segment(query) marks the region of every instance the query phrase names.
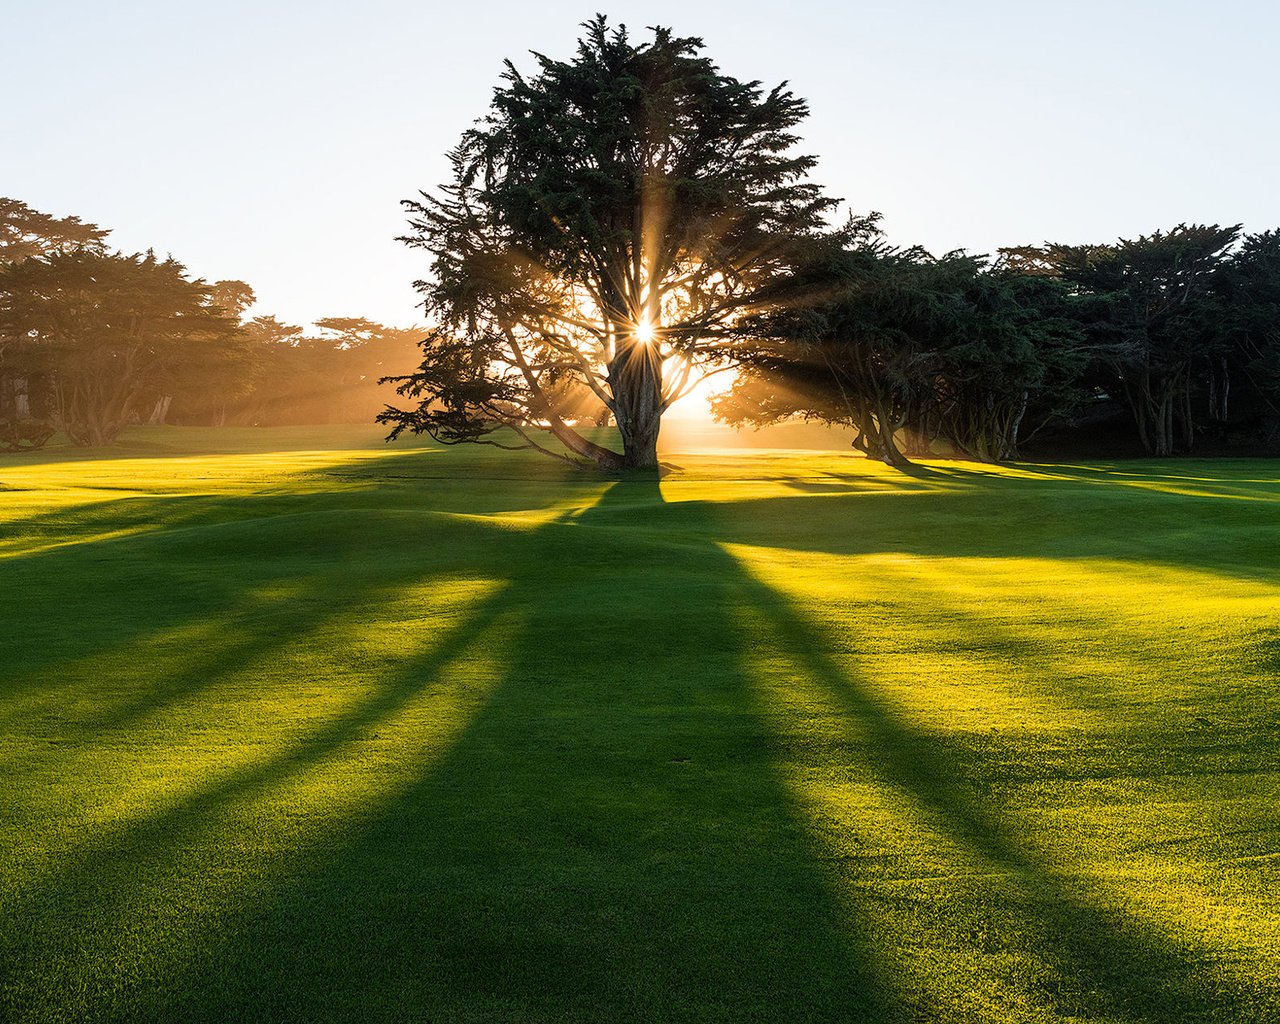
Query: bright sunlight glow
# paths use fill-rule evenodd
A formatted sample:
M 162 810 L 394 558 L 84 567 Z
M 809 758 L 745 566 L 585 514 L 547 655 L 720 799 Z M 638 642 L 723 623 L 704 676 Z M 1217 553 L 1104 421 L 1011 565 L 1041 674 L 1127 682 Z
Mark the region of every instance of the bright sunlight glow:
M 642 344 L 648 344 L 653 341 L 656 333 L 655 326 L 649 318 L 645 317 L 636 323 L 634 331 L 636 339 Z

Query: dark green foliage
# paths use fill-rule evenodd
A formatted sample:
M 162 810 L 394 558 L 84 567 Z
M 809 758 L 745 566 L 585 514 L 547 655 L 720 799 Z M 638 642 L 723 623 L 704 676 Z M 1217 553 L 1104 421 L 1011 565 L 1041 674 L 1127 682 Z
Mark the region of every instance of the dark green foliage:
M 1246 236 L 1219 272 L 1216 291 L 1223 332 L 1230 341 L 1230 350 L 1221 354 L 1210 377 L 1210 414 L 1223 423 L 1229 418 L 1232 377 L 1246 398 L 1253 396 L 1265 410 L 1272 438 L 1280 431 L 1280 231 L 1273 230 Z
M 57 432 L 52 405 L 51 368 L 49 356 L 11 324 L 7 329 L 0 324 L 0 450 L 20 452 L 39 449 Z M 36 210 L 16 198 L 0 197 L 0 270 L 29 258 L 82 251 L 102 253 L 108 231 L 74 216 L 59 218 Z
M 1094 303 L 1093 332 L 1109 353 L 1108 361 L 1131 408 L 1141 444 L 1148 453 L 1160 456 L 1191 449 L 1196 434 L 1192 402 L 1198 373 L 1224 356 L 1223 315 L 1214 286 L 1241 228 L 1183 224 L 1169 231 L 1107 245 L 1049 245 L 1006 250 L 1011 264 L 1060 279 Z
M 1280 232 L 1251 235 L 1236 245 L 1240 227 L 1186 225 L 1109 245 L 1059 245 L 1004 249 L 996 264 L 958 251 L 936 258 L 918 248 L 896 249 L 884 242 L 874 216 L 858 220 L 816 246 L 801 276 L 821 300 L 756 319 L 759 341 L 743 352 L 745 368 L 736 387 L 717 402 L 717 414 L 732 423 L 764 424 L 795 415 L 854 426 L 854 447 L 895 465 L 941 441 L 960 454 L 995 461 L 1016 457 L 1019 443 L 1048 421 L 1069 429 L 1071 411 L 1121 401 L 1127 406 L 1141 447 L 1154 456 L 1191 451 L 1198 435 L 1209 434 L 1221 445 L 1234 433 L 1274 439 L 1280 427 Z
M 817 300 L 761 318 L 757 324 L 762 340 L 748 353 L 736 387 L 716 403 L 717 414 L 731 422 L 762 424 L 795 415 L 851 425 L 857 432 L 852 444 L 870 456 L 900 466 L 911 453 L 926 453 L 934 440 L 945 440 L 961 452 L 986 461 L 1013 458 L 1028 410 L 1040 421 L 1075 401 L 1073 382 L 1087 359 L 1081 331 L 1068 306 L 1066 291 L 1050 280 L 1023 275 L 959 251 L 935 258 L 920 248 L 896 249 L 884 242 L 875 215 L 855 220 L 816 252 L 802 276 Z
M 1089 361 L 1089 349 L 1065 291 L 1053 282 L 987 266 L 978 258 L 954 254 L 935 262 L 941 279 L 934 285 L 945 298 L 937 326 L 936 369 L 923 422 L 962 452 L 987 462 L 1016 458 L 1019 444 L 1051 417 L 1072 409 L 1080 400 L 1079 375 Z

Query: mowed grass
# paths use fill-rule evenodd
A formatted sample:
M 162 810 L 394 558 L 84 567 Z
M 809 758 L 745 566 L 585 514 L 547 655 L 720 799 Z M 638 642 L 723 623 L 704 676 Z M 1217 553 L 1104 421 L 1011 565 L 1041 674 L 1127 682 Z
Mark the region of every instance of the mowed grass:
M 7 1021 L 1280 1021 L 1280 576 L 1280 485 L 1274 463 L 1190 461 L 998 468 L 935 462 L 908 476 L 839 452 L 676 453 L 662 482 L 580 475 L 531 456 L 380 443 L 372 428 L 287 431 L 139 429 L 108 454 L 59 451 L 0 461 L 0 1015 Z

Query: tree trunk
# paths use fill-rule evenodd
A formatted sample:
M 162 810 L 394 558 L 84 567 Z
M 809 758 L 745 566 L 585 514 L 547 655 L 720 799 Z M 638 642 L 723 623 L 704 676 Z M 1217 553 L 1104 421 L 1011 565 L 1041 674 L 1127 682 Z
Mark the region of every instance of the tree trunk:
M 659 466 L 657 447 L 660 425 L 660 416 L 656 416 L 632 428 L 630 432 L 623 435 L 624 446 L 623 469 L 656 470 Z
M 13 382 L 14 390 L 13 398 L 14 406 L 14 414 L 17 419 L 22 420 L 27 419 L 31 416 L 28 391 L 29 383 L 26 378 L 16 377 Z
M 172 396 L 161 396 L 156 402 L 148 419 L 149 425 L 162 425 L 166 422 L 167 416 L 172 400 Z
M 887 464 L 896 468 L 902 468 L 913 464 L 901 451 L 897 446 L 894 437 L 894 431 L 890 428 L 881 429 L 882 441 L 883 461 Z
M 508 338 L 511 342 L 510 351 L 516 364 L 522 373 L 533 396 L 533 405 L 537 412 L 545 417 L 551 433 L 568 449 L 578 455 L 589 459 L 602 468 L 612 470 L 623 468 L 623 458 L 616 453 L 585 438 L 563 421 L 552 402 L 548 400 L 524 357 L 519 344 L 512 339 L 508 330 Z
M 908 426 L 903 428 L 903 442 L 902 449 L 907 456 L 912 458 L 921 457 L 928 457 L 931 453 L 931 436 L 922 426 Z
M 1229 418 L 1229 399 L 1230 383 L 1229 366 L 1227 357 L 1210 357 L 1208 379 L 1208 413 L 1211 420 L 1224 424 Z
M 623 468 L 625 464 L 623 458 L 613 451 L 598 445 L 583 437 L 553 414 L 549 420 L 551 433 L 567 448 L 576 454 L 592 460 L 603 469 L 616 470 Z
M 1152 454 L 1158 457 L 1166 457 L 1172 454 L 1172 437 L 1173 431 L 1172 416 L 1173 408 L 1172 397 L 1166 388 L 1155 405 L 1154 416 L 1153 445 Z
M 893 417 L 883 402 L 877 402 L 877 410 L 874 415 L 875 425 L 875 434 L 878 442 L 879 458 L 887 464 L 899 468 L 911 465 L 909 458 L 898 448 L 894 436 L 900 425 Z
M 1195 437 L 1191 390 L 1190 372 L 1188 371 L 1182 387 L 1182 406 L 1181 417 L 1183 425 L 1183 441 L 1187 454 L 1192 451 Z
M 1024 389 L 1021 394 L 1019 404 L 1010 424 L 1005 439 L 1004 449 L 1001 457 L 1002 461 L 1016 459 L 1018 454 L 1021 426 L 1027 410 L 1029 399 L 1029 392 Z
M 620 348 L 608 371 L 615 405 L 615 414 L 623 445 L 622 468 L 629 469 L 656 470 L 659 466 L 657 448 L 662 412 L 661 366 L 653 345 L 631 342 Z

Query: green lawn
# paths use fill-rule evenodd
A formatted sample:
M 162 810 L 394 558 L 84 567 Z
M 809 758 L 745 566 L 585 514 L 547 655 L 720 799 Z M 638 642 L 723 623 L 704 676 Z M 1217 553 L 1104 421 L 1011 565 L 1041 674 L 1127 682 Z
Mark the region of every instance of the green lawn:
M 105 455 L 60 450 L 0 460 L 0 1016 L 7 1021 L 1280 1021 L 1280 465 L 1253 460 L 993 467 L 938 461 L 908 476 L 839 452 L 677 453 L 662 483 L 583 476 L 535 457 L 379 443 L 376 429 L 217 430 L 139 429 Z

